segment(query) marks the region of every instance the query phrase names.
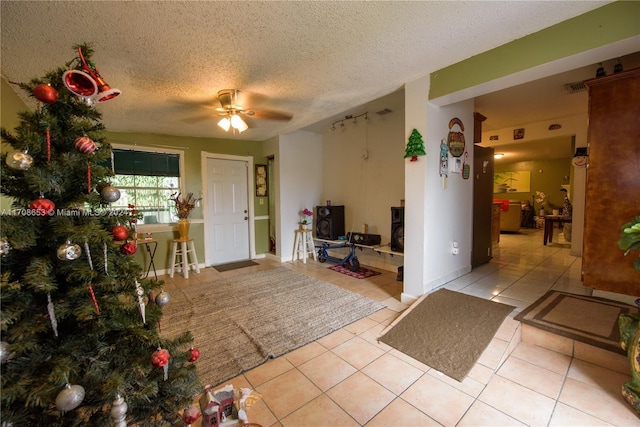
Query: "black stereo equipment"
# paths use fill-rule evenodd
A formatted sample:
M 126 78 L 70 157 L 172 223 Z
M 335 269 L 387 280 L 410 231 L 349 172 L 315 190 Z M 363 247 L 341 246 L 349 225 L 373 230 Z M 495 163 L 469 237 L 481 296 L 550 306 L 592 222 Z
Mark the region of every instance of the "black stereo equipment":
M 353 232 L 352 231 L 349 242 L 366 246 L 375 246 L 381 244 L 381 235 L 375 234 L 369 234 Z
M 404 207 L 391 207 L 391 236 L 390 247 L 392 251 L 397 252 L 404 252 Z
M 337 240 L 340 236 L 344 236 L 345 234 L 344 206 L 316 206 L 316 238 L 328 240 Z

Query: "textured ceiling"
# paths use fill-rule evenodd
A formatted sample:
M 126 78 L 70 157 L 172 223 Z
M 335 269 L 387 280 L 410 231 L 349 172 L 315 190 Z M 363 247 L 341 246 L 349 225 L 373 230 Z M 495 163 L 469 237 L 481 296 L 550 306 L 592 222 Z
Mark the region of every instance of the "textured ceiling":
M 362 1 L 248 2 L 188 1 L 36 1 L 1 1 L 2 76 L 9 81 L 27 81 L 63 64 L 74 57 L 73 44 L 92 42 L 96 51 L 93 60 L 107 82 L 123 92 L 117 99 L 97 105 L 107 129 L 115 131 L 149 132 L 174 135 L 226 138 L 233 136 L 216 127 L 216 94 L 220 89 L 239 88 L 251 94 L 249 108 L 266 109 L 290 114 L 294 117 L 289 122 L 249 119 L 250 129 L 235 138 L 261 140 L 335 118 L 352 109 L 402 88 L 404 82 L 426 74 L 601 6 L 609 2 L 563 1 L 450 1 L 372 2 Z

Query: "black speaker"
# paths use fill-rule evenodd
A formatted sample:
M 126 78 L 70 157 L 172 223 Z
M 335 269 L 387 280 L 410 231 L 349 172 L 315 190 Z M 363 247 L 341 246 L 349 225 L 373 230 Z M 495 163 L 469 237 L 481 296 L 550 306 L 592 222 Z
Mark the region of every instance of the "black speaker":
M 320 239 L 331 240 L 337 240 L 339 236 L 344 236 L 345 234 L 344 206 L 316 206 L 316 237 Z
M 391 207 L 391 236 L 390 247 L 392 251 L 397 252 L 404 252 L 404 207 Z

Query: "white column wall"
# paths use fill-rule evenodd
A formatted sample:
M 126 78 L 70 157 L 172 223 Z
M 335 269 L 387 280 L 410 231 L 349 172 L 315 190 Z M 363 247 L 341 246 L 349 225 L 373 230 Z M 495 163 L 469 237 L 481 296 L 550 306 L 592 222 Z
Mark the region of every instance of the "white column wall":
M 450 120 L 455 117 L 459 118 L 465 126 L 464 132 L 468 154 L 466 162 L 473 169 L 473 101 L 469 100 L 443 107 L 439 107 L 428 102 L 429 78 L 425 77 L 407 83 L 405 87 L 405 136 L 407 140 L 414 128 L 420 132 L 425 143 L 426 156 L 419 157 L 417 162 L 405 161 L 405 280 L 402 302 L 409 302 L 449 281 L 471 271 L 473 179 L 464 180 L 461 174 L 450 173 L 446 180 L 439 175 L 439 157 L 441 140 L 447 138 Z M 459 254 L 454 256 L 451 250 L 453 241 L 458 242 Z
M 265 142 L 264 147 L 264 153 L 265 157 L 274 156 L 274 169 L 276 176 L 270 178 L 275 180 L 275 186 L 278 190 L 275 196 L 276 210 L 276 256 L 282 262 L 291 260 L 293 247 L 294 233 L 300 219 L 299 212 L 306 207 L 312 210 L 322 196 L 323 151 L 322 136 L 316 133 L 304 131 L 296 131 Z

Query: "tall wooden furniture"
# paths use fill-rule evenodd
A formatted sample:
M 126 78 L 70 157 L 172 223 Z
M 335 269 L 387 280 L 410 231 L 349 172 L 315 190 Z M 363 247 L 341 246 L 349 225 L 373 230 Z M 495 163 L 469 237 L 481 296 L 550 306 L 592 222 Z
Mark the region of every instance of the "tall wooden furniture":
M 589 92 L 588 163 L 586 188 L 583 260 L 583 284 L 596 289 L 636 296 L 640 296 L 640 273 L 632 265 L 638 253 L 631 253 L 625 257 L 617 244 L 621 234 L 621 226 L 640 214 L 640 68 L 586 81 Z

